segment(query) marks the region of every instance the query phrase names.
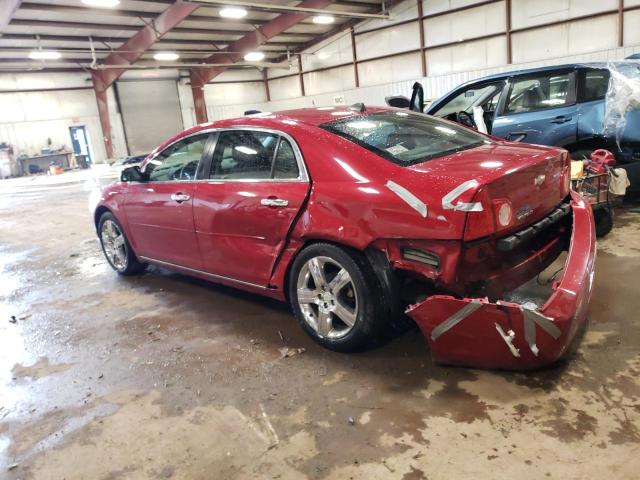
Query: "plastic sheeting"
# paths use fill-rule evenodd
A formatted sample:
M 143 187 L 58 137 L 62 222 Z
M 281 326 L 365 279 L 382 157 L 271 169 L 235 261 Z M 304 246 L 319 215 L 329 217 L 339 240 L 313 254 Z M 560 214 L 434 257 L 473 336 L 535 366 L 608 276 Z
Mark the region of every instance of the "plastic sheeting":
M 640 109 L 640 61 L 632 60 L 621 62 L 611 62 L 606 65 L 610 72 L 610 81 L 606 96 L 604 116 L 604 123 L 605 135 L 615 138 L 618 146 L 621 150 L 621 143 L 624 131 L 627 124 L 627 115 L 630 111 Z

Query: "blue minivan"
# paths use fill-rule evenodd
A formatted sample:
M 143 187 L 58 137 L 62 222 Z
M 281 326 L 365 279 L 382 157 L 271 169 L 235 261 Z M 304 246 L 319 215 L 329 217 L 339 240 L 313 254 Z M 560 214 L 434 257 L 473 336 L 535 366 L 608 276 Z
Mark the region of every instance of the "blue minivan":
M 640 85 L 640 61 L 628 61 L 606 64 L 577 64 L 538 68 L 497 74 L 468 82 L 456 88 L 431 104 L 424 113 L 446 118 L 508 140 L 566 148 L 576 160 L 588 157 L 593 150 L 604 148 L 612 151 L 623 168 L 627 170 L 632 190 L 640 191 L 640 110 L 634 102 L 640 93 L 627 91 Z

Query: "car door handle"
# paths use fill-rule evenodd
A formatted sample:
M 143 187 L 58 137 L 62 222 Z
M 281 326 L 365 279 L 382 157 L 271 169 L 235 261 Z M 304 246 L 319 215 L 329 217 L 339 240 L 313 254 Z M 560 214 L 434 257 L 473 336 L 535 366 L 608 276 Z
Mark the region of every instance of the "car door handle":
M 523 140 L 527 135 L 527 132 L 510 132 L 507 136 L 507 140 L 515 142 L 519 142 Z
M 571 119 L 570 115 L 569 117 L 562 115 L 556 117 L 551 120 L 551 123 L 558 124 L 569 122 Z
M 180 193 L 173 193 L 171 196 L 171 200 L 176 201 L 174 202 L 181 203 L 187 201 L 191 199 L 191 196 L 186 194 Z
M 265 206 L 276 207 L 284 207 L 288 206 L 288 200 L 277 198 L 265 198 L 260 201 L 261 205 Z

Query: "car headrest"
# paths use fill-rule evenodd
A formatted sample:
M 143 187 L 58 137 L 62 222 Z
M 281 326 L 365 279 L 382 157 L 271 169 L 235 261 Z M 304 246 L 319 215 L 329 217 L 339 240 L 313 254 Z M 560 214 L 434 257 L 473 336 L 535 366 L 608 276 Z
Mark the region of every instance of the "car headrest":
M 540 102 L 539 87 L 534 87 L 523 92 L 523 99 L 522 106 L 526 108 L 534 108 L 538 107 Z
M 238 164 L 238 169 L 245 170 L 252 170 L 268 168 L 270 167 L 271 160 L 266 153 L 265 149 L 261 144 L 251 137 L 243 137 L 239 145 L 234 146 L 232 153 L 233 160 Z

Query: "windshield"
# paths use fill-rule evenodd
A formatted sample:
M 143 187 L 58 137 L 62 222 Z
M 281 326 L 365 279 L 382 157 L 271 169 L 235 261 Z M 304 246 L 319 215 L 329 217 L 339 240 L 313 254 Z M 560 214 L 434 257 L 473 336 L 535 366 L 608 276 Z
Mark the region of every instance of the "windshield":
M 369 115 L 353 116 L 321 125 L 322 128 L 349 140 L 396 164 L 408 166 L 460 151 L 491 143 L 491 140 L 467 128 L 457 126 L 430 116 L 403 112 L 383 112 Z

